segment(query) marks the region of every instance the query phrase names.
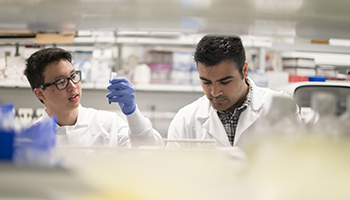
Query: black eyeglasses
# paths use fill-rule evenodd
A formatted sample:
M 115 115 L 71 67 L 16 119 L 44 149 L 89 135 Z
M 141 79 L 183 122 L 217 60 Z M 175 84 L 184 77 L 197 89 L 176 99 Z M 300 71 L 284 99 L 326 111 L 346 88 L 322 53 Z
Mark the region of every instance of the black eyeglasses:
M 69 84 L 69 80 L 70 80 L 75 84 L 79 83 L 81 80 L 81 72 L 82 71 L 78 70 L 76 72 L 69 77 L 67 78 L 62 78 L 54 82 L 50 83 L 46 83 L 39 86 L 40 88 L 44 90 L 48 87 L 52 85 L 55 85 L 58 90 L 62 90 L 66 88 L 67 88 L 68 84 Z

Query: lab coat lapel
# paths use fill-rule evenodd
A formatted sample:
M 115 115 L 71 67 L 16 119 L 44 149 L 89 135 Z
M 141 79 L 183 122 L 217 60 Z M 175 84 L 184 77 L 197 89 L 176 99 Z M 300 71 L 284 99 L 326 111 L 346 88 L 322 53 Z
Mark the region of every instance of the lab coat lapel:
M 249 105 L 245 111 L 241 114 L 236 130 L 234 145 L 236 145 L 243 132 L 245 131 L 259 118 L 261 109 L 265 103 L 264 103 L 263 99 L 263 95 L 260 92 L 259 88 L 255 85 L 253 81 L 250 80 L 250 84 L 252 85 L 252 92 L 251 101 Z
M 231 145 L 229 142 L 226 132 L 214 108 L 211 106 L 209 101 L 206 101 L 207 105 L 203 107 L 209 108 L 207 109 L 202 109 L 207 111 L 206 112 L 202 112 L 198 119 L 202 125 L 203 128 L 214 138 L 221 144 L 216 146 L 221 146 L 230 147 Z
M 258 112 L 252 111 L 251 107 L 248 107 L 241 115 L 239 119 L 239 121 L 238 125 L 236 129 L 236 132 L 234 141 L 234 145 L 236 145 L 237 142 L 241 136 L 243 132 L 247 130 L 259 117 L 259 116 Z

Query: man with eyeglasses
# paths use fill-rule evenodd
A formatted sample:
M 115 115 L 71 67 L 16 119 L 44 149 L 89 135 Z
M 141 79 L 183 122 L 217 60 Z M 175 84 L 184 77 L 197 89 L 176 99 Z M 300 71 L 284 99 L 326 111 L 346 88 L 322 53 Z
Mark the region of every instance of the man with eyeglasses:
M 39 50 L 30 56 L 27 61 L 24 73 L 28 80 L 34 93 L 37 97 L 45 106 L 45 112 L 38 122 L 48 117 L 56 116 L 57 120 L 57 132 L 56 145 L 89 146 L 107 146 L 120 147 L 143 146 L 163 146 L 163 141 L 160 134 L 153 128 L 151 122 L 145 118 L 137 107 L 135 101 L 135 91 L 131 83 L 126 79 L 122 77 L 115 78 L 109 82 L 112 84 L 107 88 L 111 91 L 107 96 L 110 102 L 116 102 L 120 105 L 122 112 L 126 115 L 127 123 L 115 113 L 83 107 L 80 103 L 82 97 L 81 78 L 81 71 L 75 69 L 71 63 L 72 57 L 70 53 L 60 48 L 53 47 Z

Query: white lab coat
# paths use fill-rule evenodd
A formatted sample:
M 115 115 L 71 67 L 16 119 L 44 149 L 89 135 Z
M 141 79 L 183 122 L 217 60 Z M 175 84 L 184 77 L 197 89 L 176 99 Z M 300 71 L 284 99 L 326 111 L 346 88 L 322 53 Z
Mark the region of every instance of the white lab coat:
M 215 147 L 231 147 L 227 134 L 222 123 L 217 114 L 217 112 L 205 95 L 192 103 L 180 109 L 171 122 L 168 131 L 168 140 L 187 139 L 197 139 L 202 140 L 211 139 L 215 139 Z M 234 146 L 239 146 L 239 143 L 245 133 L 251 127 L 256 123 L 259 118 L 263 118 L 269 111 L 273 97 L 286 97 L 291 98 L 287 93 L 280 91 L 275 91 L 265 88 L 257 87 L 253 81 L 249 79 L 252 86 L 252 91 L 251 102 L 247 108 L 240 116 L 237 127 L 234 142 Z M 167 144 L 167 148 L 196 148 L 189 143 L 180 143 L 172 142 Z M 296 105 L 295 117 L 300 119 L 298 106 Z
M 154 129 L 153 129 L 150 121 L 142 115 L 138 108 L 136 110 L 133 114 L 127 116 L 128 124 L 120 117 L 116 113 L 107 111 L 92 109 L 94 108 L 86 108 L 80 105 L 79 106 L 79 112 L 76 124 L 71 126 L 62 126 L 56 125 L 57 134 L 56 141 L 56 146 L 83 146 L 87 147 L 94 146 L 119 147 L 144 146 L 163 146 L 164 144 L 161 135 Z M 45 111 L 42 117 L 37 121 L 39 121 L 50 116 Z M 133 127 L 129 128 L 128 123 Z

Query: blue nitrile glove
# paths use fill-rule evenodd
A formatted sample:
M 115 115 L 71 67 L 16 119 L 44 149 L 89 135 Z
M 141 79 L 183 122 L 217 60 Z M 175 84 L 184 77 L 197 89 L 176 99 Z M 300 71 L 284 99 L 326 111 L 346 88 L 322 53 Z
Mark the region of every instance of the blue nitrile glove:
M 133 113 L 136 109 L 135 96 L 135 90 L 133 86 L 126 78 L 122 77 L 118 77 L 109 81 L 111 84 L 106 88 L 111 91 L 105 96 L 109 99 L 109 103 L 114 102 L 118 102 L 119 105 L 122 111 L 125 115 L 129 115 Z

